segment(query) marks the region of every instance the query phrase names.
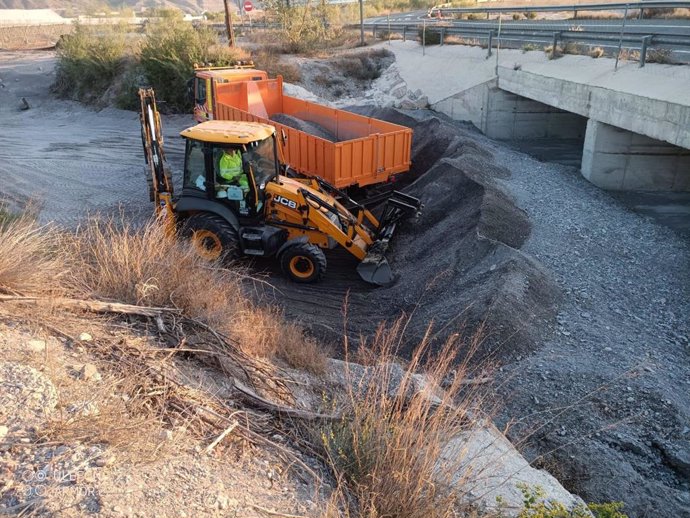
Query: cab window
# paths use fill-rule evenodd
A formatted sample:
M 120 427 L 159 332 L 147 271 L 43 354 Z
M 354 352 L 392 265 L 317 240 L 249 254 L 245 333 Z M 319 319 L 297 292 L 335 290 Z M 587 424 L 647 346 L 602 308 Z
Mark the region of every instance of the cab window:
M 203 149 L 203 145 L 200 141 L 188 140 L 186 144 L 187 148 L 185 155 L 185 160 L 183 182 L 183 188 L 190 188 L 197 189 L 202 191 L 206 191 L 206 181 L 205 162 Z
M 266 184 L 276 173 L 276 164 L 277 158 L 275 152 L 274 139 L 270 137 L 262 141 L 249 144 L 246 151 L 243 156 L 244 160 L 248 163 L 253 172 L 255 183 L 259 190 L 263 190 Z
M 206 80 L 201 78 L 196 78 L 196 104 L 205 104 L 207 96 L 206 87 Z

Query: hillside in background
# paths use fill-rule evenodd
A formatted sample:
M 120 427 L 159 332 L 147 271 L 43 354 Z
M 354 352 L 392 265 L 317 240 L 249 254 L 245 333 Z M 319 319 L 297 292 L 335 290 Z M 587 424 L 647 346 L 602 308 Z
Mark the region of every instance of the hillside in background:
M 195 14 L 205 11 L 215 12 L 223 10 L 223 0 L 125 0 L 108 2 L 97 0 L 0 0 L 0 9 L 38 9 L 47 8 L 54 9 L 59 12 L 63 10 L 78 14 L 99 11 L 107 9 L 116 10 L 123 8 L 129 8 L 176 7 L 186 12 Z

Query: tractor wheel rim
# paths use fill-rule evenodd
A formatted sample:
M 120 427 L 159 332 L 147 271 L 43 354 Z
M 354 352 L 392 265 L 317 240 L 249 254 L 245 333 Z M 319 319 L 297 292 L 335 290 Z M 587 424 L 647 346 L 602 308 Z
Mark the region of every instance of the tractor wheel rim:
M 207 260 L 215 260 L 219 258 L 222 252 L 223 247 L 219 237 L 213 232 L 209 230 L 199 230 L 194 232 L 192 240 L 196 250 L 201 257 Z
M 311 259 L 307 257 L 303 256 L 296 256 L 290 259 L 290 270 L 292 274 L 299 278 L 308 278 L 314 273 L 315 269 L 314 265 Z

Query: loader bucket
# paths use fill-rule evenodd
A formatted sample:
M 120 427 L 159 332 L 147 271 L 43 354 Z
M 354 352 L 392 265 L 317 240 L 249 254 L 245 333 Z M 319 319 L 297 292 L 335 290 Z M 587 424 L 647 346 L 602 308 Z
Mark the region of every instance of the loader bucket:
M 389 194 L 384 207 L 377 232 L 377 240 L 369 247 L 367 254 L 357 268 L 360 277 L 367 282 L 383 286 L 391 284 L 395 279 L 393 272 L 384 254 L 388 248 L 390 240 L 394 233 L 397 225 L 402 219 L 418 215 L 423 205 L 419 199 L 397 191 Z
M 387 237 L 373 243 L 370 247 L 367 254 L 358 266 L 357 271 L 362 279 L 366 282 L 382 286 L 390 285 L 394 280 L 394 276 L 389 264 L 384 254 L 388 248 L 389 238 Z M 389 229 L 391 234 L 393 229 Z
M 382 286 L 386 286 L 390 284 L 394 281 L 394 276 L 391 268 L 386 258 L 382 257 L 379 259 L 370 259 L 368 255 L 357 267 L 357 271 L 361 278 L 366 282 Z

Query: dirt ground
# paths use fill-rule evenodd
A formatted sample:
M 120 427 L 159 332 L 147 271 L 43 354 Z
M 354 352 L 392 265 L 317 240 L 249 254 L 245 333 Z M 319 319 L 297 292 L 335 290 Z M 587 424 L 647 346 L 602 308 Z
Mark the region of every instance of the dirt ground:
M 98 111 L 88 109 L 76 102 L 55 100 L 48 91 L 54 77 L 54 53 L 45 51 L 25 52 L 0 52 L 0 114 L 3 120 L 0 135 L 0 171 L 2 175 L 2 198 L 13 208 L 20 208 L 30 202 L 40 207 L 41 222 L 53 221 L 62 226 L 73 227 L 88 213 L 98 212 L 115 214 L 120 210 L 139 218 L 150 215 L 150 203 L 145 189 L 140 189 L 144 171 L 139 151 L 141 146 L 138 117 L 136 113 L 112 109 Z M 181 166 L 181 139 L 177 134 L 194 121 L 184 116 L 165 117 L 164 129 L 169 149 L 168 158 L 175 167 Z M 31 109 L 24 111 L 19 109 L 22 96 L 26 99 Z
M 408 125 L 415 129 L 412 177 L 418 180 L 407 188 L 427 204 L 422 217 L 399 231 L 388 256 L 399 279 L 391 288 L 372 288 L 357 279 L 352 259 L 342 254 L 329 255 L 329 272 L 323 284 L 298 288 L 286 282 L 269 263 L 256 263 L 256 273 L 266 273 L 274 289 L 264 289 L 263 298 L 281 304 L 286 312 L 338 347 L 344 326 L 343 307 L 347 299 L 347 330 L 352 338 L 372 332 L 380 320 L 394 318 L 402 312 L 411 317 L 405 336 L 412 345 L 423 333 L 432 318 L 437 339 L 454 332 L 467 332 L 485 321 L 487 337 L 479 356 L 482 367 L 490 366 L 496 377 L 496 390 L 505 403 L 496 421 L 508 425 L 510 436 L 535 463 L 548 467 L 570 489 L 591 501 L 624 500 L 630 517 L 690 517 L 690 325 L 689 321 L 690 247 L 688 240 L 631 211 L 585 181 L 573 167 L 542 163 L 482 136 L 468 125 L 453 123 L 423 111 L 405 113 L 361 107 L 357 110 Z M 89 212 L 124 213 L 127 217 L 142 218 L 152 211 L 145 190 L 137 114 L 111 109 L 95 112 L 73 102 L 57 101 L 48 94 L 53 54 L 41 52 L 0 54 L 0 112 L 5 123 L 0 138 L 2 193 L 15 206 L 22 206 L 30 196 L 40 204 L 40 219 L 72 227 Z M 175 133 L 192 122 L 190 116 L 164 117 L 167 153 L 173 169 L 180 170 L 182 146 Z M 32 109 L 19 111 L 19 98 L 26 97 Z
M 89 336 L 88 340 L 71 341 L 32 322 L 17 323 L 14 313 L 7 314 L 0 309 L 0 514 L 20 516 L 53 516 L 68 517 L 97 516 L 139 518 L 151 517 L 222 517 L 226 516 L 263 517 L 267 511 L 307 516 L 318 516 L 318 491 L 311 482 L 286 472 L 283 461 L 262 448 L 227 440 L 206 451 L 217 435 L 203 436 L 194 430 L 192 418 L 174 423 L 132 416 L 122 409 L 131 400 L 126 379 L 90 351 L 95 341 L 118 340 L 131 346 L 157 348 L 156 336 L 148 337 L 125 325 L 110 326 L 84 319 L 78 324 Z M 165 371 L 184 380 L 196 390 L 210 390 L 220 396 L 229 387 L 201 365 L 188 362 L 174 362 Z M 92 426 L 100 426 L 106 441 L 85 440 Z M 63 315 L 62 323 L 78 321 L 73 315 Z M 117 438 L 123 432 L 129 434 L 125 442 Z M 128 428 L 139 430 L 137 437 Z

